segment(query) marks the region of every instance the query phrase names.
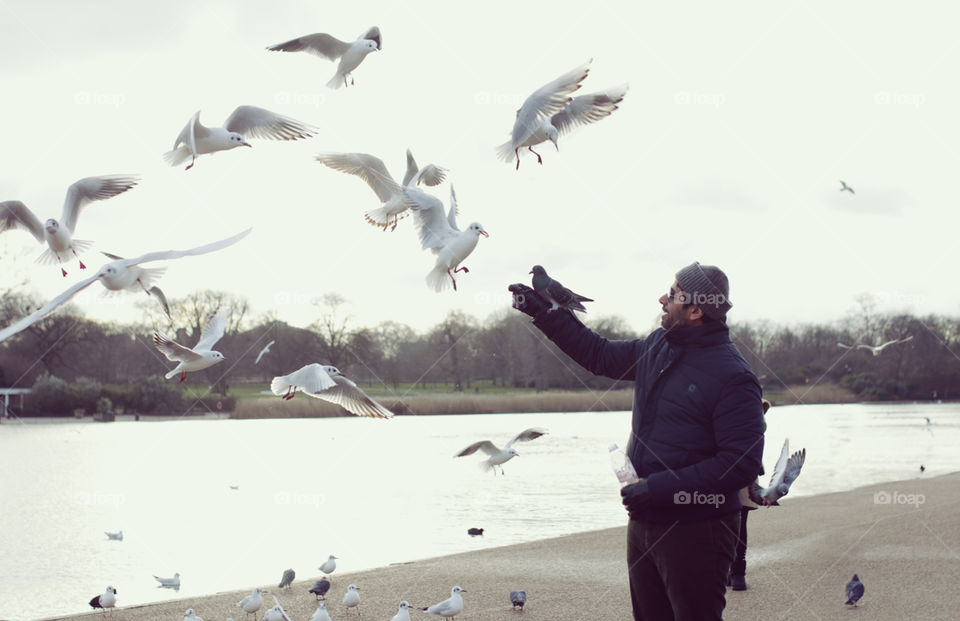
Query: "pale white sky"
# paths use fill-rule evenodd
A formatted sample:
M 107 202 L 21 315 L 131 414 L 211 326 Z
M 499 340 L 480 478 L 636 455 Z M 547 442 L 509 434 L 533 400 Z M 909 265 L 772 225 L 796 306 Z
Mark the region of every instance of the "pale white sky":
M 951 277 L 960 257 L 954 171 L 960 163 L 957 9 L 947 2 L 888 8 L 869 2 L 636 3 L 402 2 L 321 3 L 317 2 L 0 2 L 0 66 L 4 136 L 0 159 L 0 200 L 21 199 L 42 218 L 59 217 L 66 186 L 83 176 L 126 173 L 141 174 L 142 184 L 125 195 L 86 207 L 74 235 L 120 256 L 199 245 L 254 227 L 247 240 L 217 254 L 172 262 L 160 285 L 174 299 L 200 287 L 227 290 L 297 326 L 317 316 L 309 301 L 328 292 L 347 298 L 355 327 L 392 319 L 425 330 L 455 307 L 481 319 L 509 305 L 508 283 L 524 281 L 535 262 L 576 291 L 594 298 L 590 315 L 622 315 L 639 332 L 649 329 L 660 312 L 657 300 L 679 268 L 694 260 L 722 266 L 731 280 L 732 320 L 832 321 L 852 310 L 857 294 L 871 292 L 885 311 L 957 314 L 960 297 Z M 423 282 L 435 259 L 419 247 L 411 219 L 389 234 L 367 225 L 361 215 L 378 201 L 362 180 L 328 169 L 312 159 L 318 152 L 357 151 L 378 155 L 399 180 L 408 146 L 420 161 L 448 167 L 460 201 L 462 226 L 479 220 L 490 234 L 466 261 L 458 292 L 434 293 Z M 519 173 L 495 157 L 494 148 L 508 138 L 516 109 L 531 91 L 593 57 L 583 93 L 630 83 L 622 108 L 607 119 L 560 138 L 560 151 L 542 147 L 544 166 L 524 156 Z M 261 106 L 320 127 L 316 138 L 290 143 L 253 140 L 254 147 L 202 157 L 191 171 L 167 167 L 160 158 L 196 109 L 206 125 L 219 125 L 239 103 Z M 336 64 L 310 55 L 267 52 L 267 46 L 316 31 L 351 40 L 374 24 L 383 32 L 383 51 L 369 56 L 355 73 L 356 86 L 331 92 L 324 86 Z M 46 300 L 85 275 L 73 262 L 65 279 L 56 268 L 32 263 L 42 249 L 26 231 L 0 234 L 0 287 L 24 275 Z M 105 299 L 96 285 L 74 299 L 89 317 L 133 320 L 136 295 Z M 92 252 L 84 257 L 93 269 L 103 262 Z M 449 186 L 433 190 L 446 204 Z M 839 178 L 857 193 L 839 193 Z

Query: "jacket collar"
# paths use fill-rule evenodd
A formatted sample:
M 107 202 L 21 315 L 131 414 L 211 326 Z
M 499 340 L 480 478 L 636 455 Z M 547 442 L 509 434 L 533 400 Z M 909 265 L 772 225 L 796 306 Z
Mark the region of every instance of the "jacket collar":
M 665 339 L 672 344 L 677 345 L 712 346 L 730 342 L 728 325 L 721 321 L 712 321 L 700 326 L 691 326 L 679 328 L 675 328 L 665 331 Z

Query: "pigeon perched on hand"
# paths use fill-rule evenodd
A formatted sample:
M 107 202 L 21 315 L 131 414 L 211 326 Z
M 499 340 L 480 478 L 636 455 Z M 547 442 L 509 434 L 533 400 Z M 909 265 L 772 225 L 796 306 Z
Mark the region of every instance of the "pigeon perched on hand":
M 805 460 L 805 448 L 789 456 L 789 440 L 785 439 L 780 456 L 776 465 L 768 487 L 763 488 L 755 481 L 751 485 L 749 491 L 750 499 L 758 505 L 769 506 L 779 506 L 777 500 L 781 498 L 787 494 L 792 483 L 798 476 Z
M 858 602 L 863 596 L 865 589 L 857 574 L 854 574 L 851 580 L 846 584 L 845 592 L 848 599 L 845 603 L 847 605 L 856 607 Z
M 561 308 L 571 311 L 575 310 L 586 313 L 586 309 L 581 302 L 589 302 L 594 300 L 575 293 L 550 277 L 542 266 L 536 264 L 530 272 L 533 276 L 532 281 L 534 290 L 546 300 L 552 304 L 552 308 L 546 312 L 551 312 Z

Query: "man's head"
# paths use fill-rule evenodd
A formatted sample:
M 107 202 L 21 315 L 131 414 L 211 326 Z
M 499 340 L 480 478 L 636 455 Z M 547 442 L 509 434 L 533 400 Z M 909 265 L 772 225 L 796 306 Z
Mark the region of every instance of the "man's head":
M 701 325 L 706 321 L 717 320 L 722 322 L 732 305 L 729 300 L 729 286 L 727 276 L 716 266 L 702 266 L 698 261 L 677 271 L 676 279 L 667 295 L 661 296 L 660 301 L 664 314 L 660 324 L 666 329 L 680 327 Z

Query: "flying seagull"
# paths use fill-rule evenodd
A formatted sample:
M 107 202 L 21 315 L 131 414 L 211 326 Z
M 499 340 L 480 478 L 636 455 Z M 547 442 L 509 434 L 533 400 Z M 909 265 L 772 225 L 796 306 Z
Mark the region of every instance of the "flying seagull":
M 878 356 L 886 348 L 892 345 L 911 341 L 914 336 L 910 335 L 902 339 L 896 339 L 888 341 L 876 346 L 872 346 L 864 344 L 858 344 L 856 348 L 865 349 L 871 352 L 874 356 Z
M 178 362 L 178 366 L 164 375 L 168 379 L 180 374 L 179 384 L 185 381 L 187 373 L 202 370 L 226 360 L 223 354 L 211 348 L 221 339 L 225 331 L 227 314 L 226 309 L 219 309 L 210 319 L 202 329 L 200 337 L 196 345 L 192 349 L 176 343 L 156 330 L 154 336 L 155 347 L 166 356 L 168 360 Z
M 123 532 L 121 529 L 119 532 L 113 533 L 109 532 L 105 532 L 106 536 L 111 540 L 118 540 L 122 541 L 123 539 Z
M 166 588 L 170 588 L 179 589 L 180 585 L 180 575 L 177 571 L 172 578 L 164 578 L 154 575 L 154 578 L 160 583 L 159 586 Z
M 851 193 L 851 194 L 855 194 L 855 193 L 852 187 L 848 186 L 843 180 L 839 180 L 842 185 L 842 186 L 839 191 L 847 191 Z
M 450 618 L 455 619 L 455 616 L 462 611 L 464 603 L 460 594 L 467 591 L 458 586 L 454 586 L 451 590 L 451 596 L 447 599 L 431 606 L 422 608 L 423 611 L 431 613 L 444 618 Z
M 237 606 L 244 610 L 245 614 L 253 614 L 256 619 L 256 613 L 261 607 L 263 603 L 262 592 L 260 588 L 255 588 L 250 595 L 248 595 L 239 602 L 238 601 Z
M 290 588 L 292 583 L 295 578 L 295 571 L 292 569 L 288 569 L 283 572 L 281 580 L 278 586 L 281 589 L 286 588 Z
M 288 375 L 274 377 L 271 384 L 271 391 L 286 400 L 292 399 L 298 391 L 312 397 L 334 403 L 358 416 L 382 418 L 391 418 L 393 413 L 367 395 L 351 380 L 345 376 L 335 367 L 314 363 L 305 366 Z
M 856 607 L 858 602 L 863 596 L 865 589 L 857 574 L 854 574 L 851 580 L 847 584 L 845 588 L 845 593 L 847 597 L 846 605 Z
M 755 480 L 750 486 L 749 493 L 750 499 L 758 505 L 771 506 L 779 506 L 778 500 L 787 494 L 792 483 L 796 480 L 805 461 L 805 448 L 789 456 L 789 440 L 785 439 L 783 446 L 768 487 L 762 488 Z
M 34 312 L 0 331 L 0 342 L 21 331 L 43 318 L 71 299 L 76 294 L 98 280 L 109 290 L 114 291 L 142 289 L 148 291 L 152 284 L 163 272 L 166 268 L 140 268 L 140 264 L 154 261 L 167 260 L 210 253 L 231 246 L 247 235 L 253 229 L 248 229 L 232 237 L 188 250 L 175 250 L 152 252 L 130 259 L 115 260 L 102 266 L 95 275 L 77 283 Z
M 429 186 L 435 186 L 443 182 L 447 174 L 447 170 L 430 163 L 420 170 L 409 148 L 407 154 L 407 169 L 401 184 L 398 184 L 390 174 L 382 160 L 372 155 L 364 153 L 330 153 L 317 155 L 316 159 L 332 169 L 359 177 L 368 184 L 382 203 L 380 207 L 368 210 L 364 217 L 369 223 L 386 231 L 392 222 L 391 231 L 396 229 L 399 219 L 405 217 L 410 203 L 402 189 L 408 185 L 422 183 Z
M 185 170 L 192 168 L 198 155 L 222 151 L 244 146 L 253 147 L 246 140 L 250 138 L 259 138 L 275 140 L 294 140 L 311 137 L 317 132 L 316 128 L 296 120 L 256 106 L 241 105 L 234 110 L 221 127 L 206 127 L 199 122 L 200 111 L 196 111 L 176 139 L 172 150 L 164 154 L 164 160 L 172 166 L 176 166 L 190 159 L 190 163 Z
M 134 187 L 139 181 L 139 177 L 122 175 L 109 175 L 83 178 L 69 186 L 65 199 L 60 220 L 50 218 L 43 223 L 23 202 L 16 200 L 0 202 L 0 233 L 16 228 L 20 228 L 29 231 L 39 243 L 47 245 L 47 249 L 38 257 L 37 262 L 42 263 L 58 262 L 63 276 L 68 276 L 62 264 L 69 260 L 71 255 L 78 258 L 80 269 L 87 269 L 78 254 L 86 250 L 92 245 L 91 241 L 72 239 L 80 212 L 90 202 L 104 200 L 121 194 Z
M 346 76 L 350 75 L 350 85 L 354 84 L 352 73 L 361 63 L 368 54 L 382 49 L 382 37 L 378 27 L 374 25 L 352 42 L 344 42 L 326 33 L 317 33 L 303 36 L 266 48 L 271 51 L 294 52 L 304 51 L 334 61 L 340 60 L 336 72 L 326 85 L 333 89 L 337 89 L 342 85 L 347 86 Z
M 154 285 L 148 289 L 144 288 L 147 295 L 153 296 L 160 305 L 167 317 L 171 318 L 170 308 L 165 294 L 159 287 Z M 123 257 L 102 251 L 100 253 L 112 260 L 123 260 Z M 158 276 L 163 274 L 166 268 L 157 268 L 156 272 Z
M 531 441 L 548 433 L 546 429 L 536 427 L 523 430 L 507 443 L 504 449 L 500 449 L 489 440 L 478 441 L 468 446 L 454 456 L 461 457 L 470 455 L 480 450 L 490 456 L 480 464 L 486 470 L 492 470 L 496 475 L 496 466 L 500 466 L 501 474 L 503 474 L 503 464 L 518 455 L 516 449 L 512 448 L 513 444 L 519 441 Z
M 526 602 L 526 595 L 525 591 L 520 590 L 518 591 L 511 591 L 510 595 L 510 599 L 512 606 L 514 609 L 518 608 L 522 611 Z
M 275 343 L 275 340 L 271 340 L 259 353 L 255 361 L 255 364 L 259 364 L 260 361 L 263 356 L 270 351 L 270 347 Z
M 572 312 L 576 310 L 586 313 L 586 309 L 581 302 L 591 302 L 595 300 L 575 293 L 550 277 L 542 266 L 536 264 L 530 272 L 533 276 L 532 281 L 534 290 L 553 306 L 546 312 L 552 312 L 561 307 Z
M 89 605 L 94 609 L 99 608 L 103 609 L 114 608 L 116 604 L 117 596 L 117 591 L 113 586 L 108 586 L 103 594 L 96 596 L 90 600 Z

